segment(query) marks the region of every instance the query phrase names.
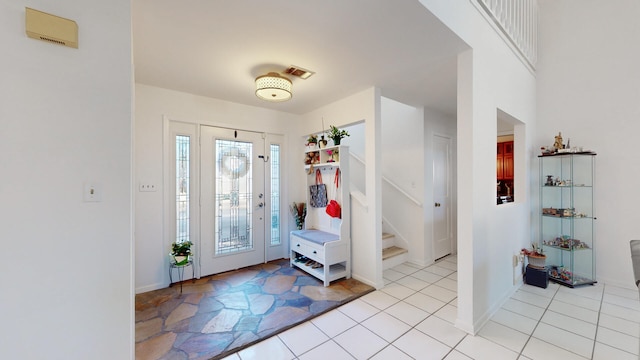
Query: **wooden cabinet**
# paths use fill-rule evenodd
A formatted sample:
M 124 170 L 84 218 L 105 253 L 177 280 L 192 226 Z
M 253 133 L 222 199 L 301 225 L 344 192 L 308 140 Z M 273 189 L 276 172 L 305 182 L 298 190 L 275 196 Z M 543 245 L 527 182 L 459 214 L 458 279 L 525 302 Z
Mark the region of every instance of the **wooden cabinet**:
M 513 146 L 513 141 L 509 141 L 507 142 L 503 142 L 497 143 L 497 148 L 496 155 L 497 153 L 496 164 L 497 176 L 496 176 L 498 180 L 513 180 L 514 176 L 514 169 Z

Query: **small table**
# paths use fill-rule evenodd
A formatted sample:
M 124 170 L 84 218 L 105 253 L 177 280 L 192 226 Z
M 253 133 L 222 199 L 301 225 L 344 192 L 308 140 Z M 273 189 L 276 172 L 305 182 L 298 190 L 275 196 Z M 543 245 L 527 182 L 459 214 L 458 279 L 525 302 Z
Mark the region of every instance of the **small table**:
M 188 260 L 185 264 L 181 264 L 179 265 L 174 262 L 170 262 L 169 269 L 170 283 L 169 287 L 172 287 L 173 283 L 172 274 L 173 269 L 178 269 L 178 278 L 180 285 L 180 292 L 182 295 L 182 284 L 184 276 L 184 268 L 188 266 L 191 266 L 192 270 L 192 279 L 194 283 L 195 281 L 195 270 L 193 264 L 193 260 Z

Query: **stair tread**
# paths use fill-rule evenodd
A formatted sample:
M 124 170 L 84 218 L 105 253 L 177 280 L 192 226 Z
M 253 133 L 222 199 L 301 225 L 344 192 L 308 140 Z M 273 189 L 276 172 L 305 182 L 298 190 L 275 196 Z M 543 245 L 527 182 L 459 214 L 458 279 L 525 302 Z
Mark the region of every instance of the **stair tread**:
M 386 239 L 395 237 L 395 235 L 393 234 L 387 233 L 383 233 L 382 235 L 382 239 Z
M 399 255 L 403 254 L 408 252 L 408 250 L 395 246 L 394 246 L 387 248 L 383 249 L 383 251 L 382 256 L 383 260 Z

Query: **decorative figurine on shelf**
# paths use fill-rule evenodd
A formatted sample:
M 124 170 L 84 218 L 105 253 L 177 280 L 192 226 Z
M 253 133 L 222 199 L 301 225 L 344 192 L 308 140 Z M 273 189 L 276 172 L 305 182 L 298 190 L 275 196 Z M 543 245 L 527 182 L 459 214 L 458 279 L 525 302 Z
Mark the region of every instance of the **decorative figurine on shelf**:
M 557 136 L 555 136 L 554 148 L 557 150 L 563 149 L 564 148 L 562 134 L 561 136 L 561 132 L 559 132 Z
M 318 140 L 317 135 L 313 134 L 308 136 L 306 147 L 307 145 L 308 150 L 315 150 L 317 146 Z
M 326 148 L 328 141 L 326 140 L 324 135 L 321 135 L 321 138 L 318 143 L 320 149 Z
M 553 175 L 547 175 L 547 177 L 546 181 L 545 186 L 554 186 L 554 184 Z

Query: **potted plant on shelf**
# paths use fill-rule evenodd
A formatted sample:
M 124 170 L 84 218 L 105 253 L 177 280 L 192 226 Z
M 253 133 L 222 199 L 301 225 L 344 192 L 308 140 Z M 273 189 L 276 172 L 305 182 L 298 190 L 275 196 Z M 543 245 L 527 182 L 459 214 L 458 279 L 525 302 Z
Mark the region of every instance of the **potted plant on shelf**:
M 186 265 L 189 261 L 191 256 L 191 247 L 193 244 L 191 241 L 187 240 L 188 241 L 174 242 L 171 245 L 171 255 L 174 261 L 176 266 L 182 266 Z
M 307 145 L 308 150 L 315 150 L 317 145 L 318 141 L 317 135 L 313 134 L 308 136 L 306 147 Z
M 335 146 L 336 146 L 340 145 L 341 139 L 345 137 L 350 136 L 348 132 L 345 130 L 341 130 L 336 127 L 337 126 L 331 125 L 330 126 L 330 130 L 326 132 L 327 136 L 333 140 Z

